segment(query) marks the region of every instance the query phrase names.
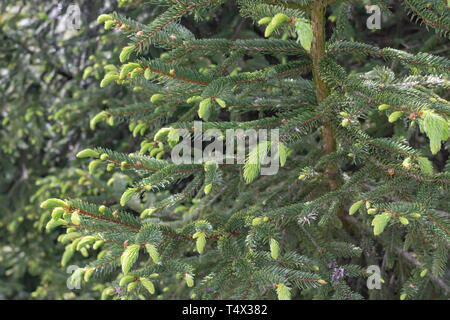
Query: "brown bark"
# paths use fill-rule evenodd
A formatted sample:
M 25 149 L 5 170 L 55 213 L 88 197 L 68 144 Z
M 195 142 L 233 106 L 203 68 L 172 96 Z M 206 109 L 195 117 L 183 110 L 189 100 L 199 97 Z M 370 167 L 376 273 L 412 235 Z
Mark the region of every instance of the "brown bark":
M 326 35 L 325 31 L 326 7 L 327 5 L 326 0 L 314 0 L 311 6 L 311 21 L 313 33 L 314 35 L 311 50 L 311 54 L 313 62 L 313 79 L 315 84 L 317 101 L 320 105 L 327 97 L 329 93 L 328 87 L 319 74 L 319 64 L 321 59 L 325 54 Z M 328 123 L 324 123 L 322 129 L 322 133 L 323 149 L 325 154 L 330 154 L 336 151 L 336 142 L 332 126 Z M 328 182 L 331 190 L 335 190 L 339 188 L 340 184 L 338 166 L 335 164 L 329 164 L 326 169 L 326 174 L 328 178 Z M 339 206 L 337 214 L 343 224 L 345 229 L 350 231 L 348 223 L 344 218 L 344 211 L 343 206 Z

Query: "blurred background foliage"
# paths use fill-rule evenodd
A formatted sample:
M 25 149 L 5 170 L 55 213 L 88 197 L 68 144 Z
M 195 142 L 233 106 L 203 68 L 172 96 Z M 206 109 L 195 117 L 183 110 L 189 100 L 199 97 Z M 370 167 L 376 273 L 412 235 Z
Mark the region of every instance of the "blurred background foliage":
M 68 197 L 95 197 L 100 189 L 113 195 L 118 192 L 97 177 L 92 177 L 75 162 L 75 155 L 82 145 L 94 145 L 103 144 L 126 148 L 129 144 L 122 128 L 105 126 L 104 130 L 93 131 L 89 130 L 89 118 L 110 103 L 118 103 L 128 95 L 122 87 L 100 90 L 98 83 L 103 70 L 102 65 L 110 61 L 114 63 L 115 48 L 110 45 L 114 33 L 103 34 L 95 24 L 98 14 L 116 9 L 116 1 L 77 1 L 81 11 L 80 30 L 72 29 L 67 23 L 67 11 L 72 2 L 52 1 L 2 1 L 0 9 L 0 40 L 2 48 L 0 52 L 0 99 L 1 103 L 0 160 L 0 297 L 5 298 L 70 298 L 74 295 L 66 286 L 67 273 L 60 265 L 62 246 L 56 242 L 56 233 L 49 235 L 44 231 L 46 217 L 39 214 L 39 203 L 51 194 L 58 193 Z M 95 292 L 85 295 L 84 291 L 79 295 L 84 298 L 95 297 Z
M 89 128 L 89 119 L 100 111 L 111 106 L 130 104 L 136 95 L 124 86 L 110 86 L 101 90 L 99 84 L 104 74 L 104 65 L 119 64 L 118 56 L 125 40 L 120 38 L 118 33 L 105 31 L 95 21 L 99 14 L 116 11 L 147 24 L 163 8 L 139 1 L 100 1 L 80 0 L 76 1 L 30 0 L 17 1 L 3 0 L 0 4 L 0 245 L 0 299 L 98 299 L 103 288 L 102 284 L 94 282 L 78 290 L 70 290 L 66 283 L 70 273 L 60 263 L 64 246 L 56 240 L 59 231 L 45 232 L 45 223 L 49 217 L 40 214 L 39 203 L 55 194 L 60 198 L 79 198 L 92 202 L 104 201 L 97 196 L 102 192 L 102 198 L 117 200 L 125 189 L 127 176 L 115 173 L 112 180 L 101 172 L 91 176 L 84 162 L 75 159 L 75 153 L 89 146 L 101 146 L 124 152 L 134 152 L 139 149 L 140 138 L 133 138 L 125 124 L 101 124 L 95 132 Z M 450 42 L 409 21 L 398 1 L 385 1 L 392 11 L 383 10 L 382 30 L 368 30 L 365 25 L 368 16 L 363 7 L 353 7 L 345 14 L 348 21 L 345 37 L 383 47 L 391 47 L 416 52 L 422 51 L 449 57 Z M 234 39 L 253 38 L 262 30 L 239 16 L 234 1 L 229 1 L 206 22 L 197 23 L 183 18 L 182 23 L 200 38 L 215 37 Z M 80 30 L 70 28 L 68 9 L 74 2 L 80 9 Z M 372 69 L 377 60 L 362 58 L 349 67 L 356 72 Z M 276 63 L 273 56 L 263 56 L 246 60 L 244 64 L 268 65 Z M 443 166 L 448 155 L 442 151 L 434 160 L 438 166 Z M 82 253 L 70 260 L 73 265 L 84 265 Z M 148 56 L 158 57 L 162 53 L 155 49 L 149 49 Z M 331 27 L 339 13 L 332 13 L 328 23 Z M 401 136 L 407 132 L 395 132 Z

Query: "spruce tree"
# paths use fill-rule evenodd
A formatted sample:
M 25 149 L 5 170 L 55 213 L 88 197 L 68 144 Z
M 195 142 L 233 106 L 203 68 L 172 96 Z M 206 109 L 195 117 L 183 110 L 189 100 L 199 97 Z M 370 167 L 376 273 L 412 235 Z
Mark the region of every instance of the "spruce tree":
M 64 226 L 68 232 L 60 238 L 67 244 L 62 260 L 66 264 L 75 252 L 82 250 L 99 251 L 98 257 L 73 273 L 72 281 L 98 279 L 107 285 L 101 296 L 105 299 L 363 299 L 402 299 L 445 298 L 448 294 L 447 260 L 449 228 L 448 216 L 450 168 L 448 159 L 438 166 L 432 162 L 447 155 L 450 106 L 448 98 L 450 60 L 437 55 L 409 52 L 356 41 L 351 34 L 347 13 L 349 8 L 364 8 L 360 1 L 318 0 L 237 0 L 239 15 L 251 22 L 262 33 L 260 38 L 249 38 L 211 36 L 198 40 L 186 25 L 218 18 L 214 14 L 229 3 L 223 0 L 147 0 L 163 9 L 148 25 L 114 12 L 100 15 L 97 21 L 109 29 L 119 31 L 127 41 L 119 55 L 121 65 L 107 65 L 100 86 L 129 86 L 136 93 L 126 106 L 106 108 L 90 120 L 92 130 L 103 122 L 116 125 L 126 121 L 133 137 L 142 137 L 141 146 L 131 153 L 122 153 L 99 146 L 89 146 L 77 154 L 80 159 L 90 159 L 89 171 L 93 174 L 125 174 L 128 186 L 119 200 L 105 196 L 99 201 L 51 198 L 41 204 L 43 208 L 53 212 L 47 229 Z M 185 141 L 195 144 L 201 137 L 194 134 L 199 120 L 203 130 L 216 129 L 224 135 L 227 129 L 279 129 L 279 136 L 275 143 L 260 143 L 247 150 L 244 164 L 237 164 L 238 154 L 233 152 L 234 163 L 211 159 L 190 163 L 175 163 L 171 151 Z M 402 6 L 413 19 L 447 40 L 450 29 L 450 9 L 444 0 L 404 0 Z M 280 163 L 281 169 L 274 175 L 263 175 L 267 153 Z M 379 289 L 368 287 L 366 281 L 377 269 L 381 271 Z M 369 68 L 353 71 L 348 61 L 373 61 Z M 388 13 L 390 1 L 371 1 Z M 270 61 L 264 65 L 244 62 L 262 57 Z M 191 135 L 178 136 L 181 128 Z M 204 151 L 209 143 L 199 141 Z

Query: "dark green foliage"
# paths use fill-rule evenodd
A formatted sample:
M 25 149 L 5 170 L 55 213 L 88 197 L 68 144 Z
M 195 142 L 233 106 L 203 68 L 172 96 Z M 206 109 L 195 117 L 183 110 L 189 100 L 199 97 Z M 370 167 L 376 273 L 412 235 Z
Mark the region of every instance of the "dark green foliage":
M 122 40 L 110 36 L 96 54 L 97 85 L 87 86 L 86 102 L 80 95 L 64 105 L 81 117 L 96 104 L 91 95 L 107 102 L 91 116 L 90 127 L 96 131 L 95 138 L 83 137 L 73 152 L 91 148 L 69 167 L 84 165 L 89 171 L 81 182 L 90 181 L 87 190 L 71 192 L 44 189 L 47 196 L 64 199 L 62 216 L 41 219 L 49 227 L 68 230 L 58 238 L 65 246 L 64 263 L 71 264 L 72 253 L 97 255 L 72 275 L 74 281 L 83 279 L 82 288 L 94 282 L 103 299 L 446 299 L 448 287 L 449 196 L 448 125 L 450 112 L 447 47 L 450 10 L 444 1 L 373 1 L 382 8 L 384 30 L 372 31 L 365 29 L 365 1 L 306 1 L 222 0 L 163 1 L 145 1 L 152 5 L 123 13 L 109 12 L 98 21 Z M 198 142 L 197 121 L 202 121 L 202 129 L 245 129 L 279 129 L 279 141 L 262 143 L 245 153 L 245 164 L 235 164 L 240 155 L 233 153 L 233 164 L 211 161 L 187 164 L 175 164 L 171 151 L 181 143 L 174 129 L 186 129 L 193 143 Z M 281 167 L 275 175 L 262 175 L 261 151 L 270 150 L 275 144 Z M 101 136 L 106 124 L 120 127 L 127 122 L 131 140 Z M 367 288 L 370 265 L 381 269 L 381 289 Z M 427 27 L 433 34 L 407 20 L 407 12 Z M 90 125 L 85 118 L 77 125 Z M 109 61 L 105 52 L 114 53 Z

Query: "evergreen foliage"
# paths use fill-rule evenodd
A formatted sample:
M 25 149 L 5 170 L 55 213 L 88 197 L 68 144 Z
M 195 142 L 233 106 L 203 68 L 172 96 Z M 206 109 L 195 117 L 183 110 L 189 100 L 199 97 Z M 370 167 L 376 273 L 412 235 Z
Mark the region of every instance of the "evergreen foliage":
M 134 89 L 135 93 L 123 103 L 112 103 L 90 120 L 92 130 L 103 122 L 115 125 L 126 122 L 133 137 L 141 139 L 141 145 L 130 153 L 99 145 L 83 143 L 88 148 L 77 155 L 87 163 L 91 176 L 126 175 L 127 187 L 119 198 L 100 190 L 95 200 L 52 195 L 61 199 L 43 203 L 47 213 L 54 212 L 46 227 L 67 229 L 59 238 L 65 245 L 64 264 L 75 251 L 99 252 L 98 256 L 73 274 L 72 280 L 97 281 L 106 285 L 101 297 L 105 299 L 361 299 L 405 299 L 444 298 L 448 296 L 447 257 L 450 225 L 448 220 L 450 169 L 447 150 L 450 107 L 448 100 L 450 60 L 436 54 L 377 47 L 358 37 L 345 15 L 351 9 L 364 7 L 359 1 L 319 0 L 236 0 L 239 15 L 258 30 L 259 37 L 222 36 L 221 32 L 201 39 L 187 26 L 217 18 L 230 2 L 222 0 L 143 1 L 158 6 L 158 14 L 145 23 L 115 12 L 102 15 L 97 19 L 106 29 L 118 32 L 126 41 L 116 55 L 120 62 L 104 66 L 103 89 L 120 86 Z M 199 118 L 205 129 L 279 129 L 277 156 L 282 167 L 276 175 L 261 175 L 263 153 L 273 146 L 261 143 L 247 153 L 244 165 L 210 161 L 188 164 L 175 164 L 170 153 L 180 142 L 174 133 L 179 127 L 192 133 Z M 445 1 L 404 0 L 402 5 L 412 18 L 437 33 L 435 39 L 449 40 L 450 11 Z M 370 265 L 380 266 L 383 282 L 381 290 L 369 290 L 366 285 Z M 389 15 L 390 1 L 374 1 Z M 370 61 L 363 68 L 353 69 L 351 62 Z M 334 20 L 333 28 L 327 28 L 327 19 Z
M 78 30 L 71 30 L 66 24 L 66 15 L 70 2 L 30 1 L 4 1 L 0 2 L 0 98 L 1 102 L 0 127 L 0 299 L 72 299 L 78 296 L 84 298 L 100 297 L 101 286 L 95 290 L 70 291 L 66 284 L 69 273 L 59 264 L 65 247 L 56 240 L 60 232 L 45 233 L 45 226 L 52 212 L 41 214 L 40 203 L 56 194 L 61 197 L 82 197 L 96 202 L 99 195 L 120 198 L 121 185 L 109 184 L 100 178 L 89 174 L 88 170 L 80 168 L 81 161 L 75 157 L 81 141 L 94 144 L 114 145 L 117 150 L 130 151 L 125 148 L 128 140 L 124 129 L 107 127 L 97 131 L 90 131 L 87 119 L 100 111 L 104 105 L 111 103 L 118 105 L 128 88 L 120 87 L 104 90 L 97 87 L 104 63 L 119 61 L 114 54 L 114 34 L 109 33 L 102 35 L 95 23 L 99 12 L 115 10 L 116 6 L 109 2 L 79 1 L 83 22 Z M 81 266 L 86 258 L 80 254 L 74 256 L 70 263 Z M 92 30 L 91 25 L 99 30 Z

